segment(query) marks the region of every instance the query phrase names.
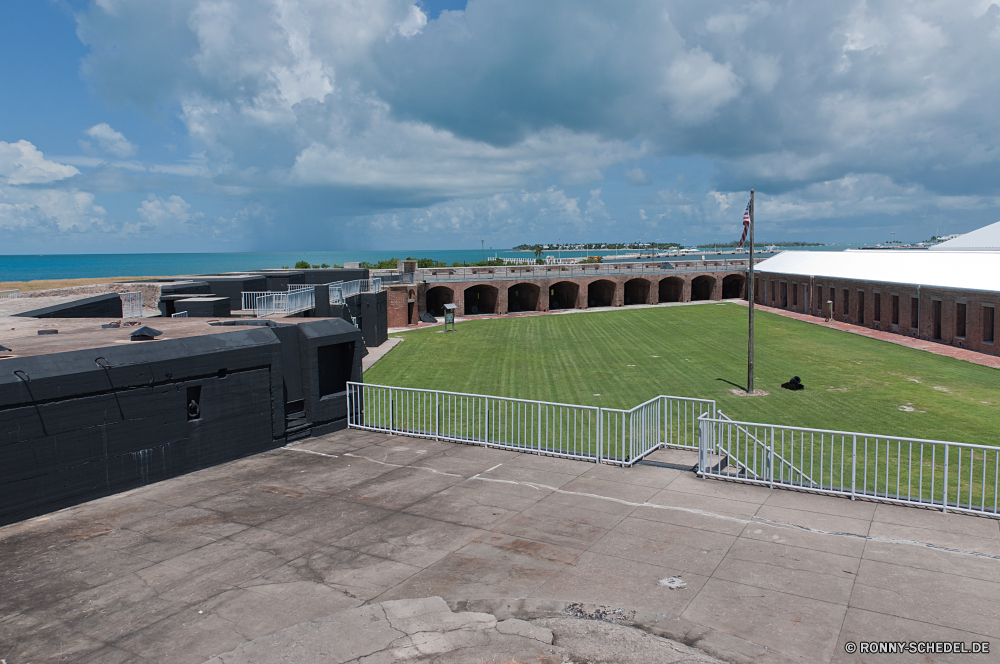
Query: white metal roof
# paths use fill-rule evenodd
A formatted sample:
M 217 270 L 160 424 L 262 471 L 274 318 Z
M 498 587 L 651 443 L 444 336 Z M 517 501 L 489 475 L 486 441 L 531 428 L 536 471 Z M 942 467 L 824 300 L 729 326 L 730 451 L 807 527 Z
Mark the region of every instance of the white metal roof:
M 1000 221 L 955 238 L 930 247 L 929 250 L 940 251 L 1000 251 Z
M 850 250 L 841 252 L 811 251 L 785 251 L 756 265 L 756 270 L 769 273 L 820 277 L 832 279 L 850 279 L 957 289 L 1000 292 L 1000 253 L 992 252 L 905 250 Z

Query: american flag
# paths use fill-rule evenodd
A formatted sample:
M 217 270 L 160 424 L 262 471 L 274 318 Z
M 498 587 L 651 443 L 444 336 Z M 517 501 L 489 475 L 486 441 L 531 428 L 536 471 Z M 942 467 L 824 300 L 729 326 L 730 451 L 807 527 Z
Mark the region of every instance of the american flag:
M 749 229 L 750 223 L 750 202 L 748 202 L 743 218 L 743 233 L 739 244 L 740 249 L 746 240 Z

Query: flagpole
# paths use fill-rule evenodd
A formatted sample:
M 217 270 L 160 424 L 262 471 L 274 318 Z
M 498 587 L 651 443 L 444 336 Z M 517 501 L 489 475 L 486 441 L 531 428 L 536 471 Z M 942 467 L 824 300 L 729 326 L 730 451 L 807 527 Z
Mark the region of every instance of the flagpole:
M 749 235 L 749 278 L 747 288 L 747 293 L 749 304 L 748 358 L 747 394 L 753 394 L 754 390 L 754 269 L 754 190 L 751 188 Z

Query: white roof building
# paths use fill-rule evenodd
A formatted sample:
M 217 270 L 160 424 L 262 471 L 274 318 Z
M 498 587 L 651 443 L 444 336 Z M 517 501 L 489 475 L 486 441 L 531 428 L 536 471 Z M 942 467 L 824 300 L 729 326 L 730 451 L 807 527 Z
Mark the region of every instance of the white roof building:
M 757 264 L 755 269 L 760 272 L 832 279 L 843 279 L 902 284 L 963 290 L 1000 292 L 1000 222 L 953 240 L 959 242 L 971 236 L 990 229 L 996 234 L 997 251 L 989 251 L 966 249 L 949 251 L 944 248 L 947 243 L 938 246 L 936 251 L 920 250 L 850 250 L 839 252 L 813 251 L 786 251 Z
M 1000 252 L 1000 221 L 928 248 L 933 251 L 987 251 Z

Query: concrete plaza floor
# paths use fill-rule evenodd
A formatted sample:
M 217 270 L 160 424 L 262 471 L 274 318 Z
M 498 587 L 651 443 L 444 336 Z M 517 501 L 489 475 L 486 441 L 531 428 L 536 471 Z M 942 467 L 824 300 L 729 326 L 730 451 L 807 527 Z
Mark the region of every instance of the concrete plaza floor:
M 8 664 L 51 661 L 200 663 L 301 624 L 388 600 L 440 597 L 458 612 L 479 612 L 553 629 L 556 647 L 570 645 L 551 621 L 561 617 L 604 617 L 691 645 L 725 661 L 757 662 L 996 661 L 1000 647 L 1000 533 L 997 520 L 701 479 L 682 467 L 693 463 L 692 452 L 659 451 L 656 459 L 676 467 L 644 465 L 632 469 L 352 430 L 300 441 L 291 446 L 0 528 L 0 658 Z M 991 641 L 991 655 L 874 656 L 845 653 L 848 641 Z M 647 661 L 621 647 L 616 662 Z M 678 576 L 683 588 L 660 584 Z

